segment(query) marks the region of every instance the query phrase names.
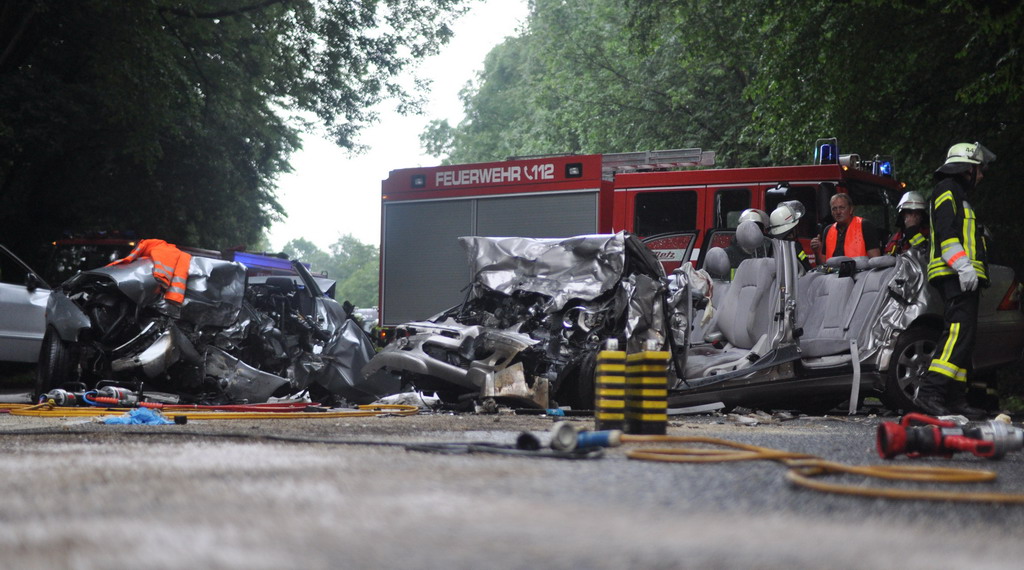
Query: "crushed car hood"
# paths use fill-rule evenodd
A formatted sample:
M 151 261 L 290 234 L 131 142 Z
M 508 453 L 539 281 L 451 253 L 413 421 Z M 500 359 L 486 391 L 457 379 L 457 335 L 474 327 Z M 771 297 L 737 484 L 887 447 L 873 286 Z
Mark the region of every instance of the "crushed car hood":
M 473 236 L 459 238 L 467 253 L 474 282 L 490 290 L 508 295 L 516 291 L 539 293 L 550 298 L 544 309 L 548 312 L 561 310 L 569 299 L 592 300 L 613 288 L 622 276 L 625 265 L 625 238 L 623 233 L 611 235 L 598 235 L 580 236 L 567 239 L 536 239 L 516 237 L 493 238 Z

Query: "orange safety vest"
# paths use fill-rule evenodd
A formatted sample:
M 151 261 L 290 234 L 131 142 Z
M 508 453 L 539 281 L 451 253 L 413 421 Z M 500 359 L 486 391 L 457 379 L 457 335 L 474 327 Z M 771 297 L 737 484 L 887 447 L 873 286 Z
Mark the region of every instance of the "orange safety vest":
M 853 216 L 845 233 L 844 244 L 844 251 L 843 255 L 851 257 L 862 257 L 867 256 L 867 250 L 865 245 L 861 221 L 862 223 L 862 217 Z M 826 230 L 826 240 L 825 258 L 826 260 L 834 256 L 838 232 L 836 229 L 836 224 L 831 224 Z
M 164 296 L 166 300 L 181 305 L 184 301 L 189 269 L 192 255 L 181 251 L 174 245 L 158 239 L 144 239 L 126 257 L 112 262 L 108 266 L 133 262 L 140 258 L 150 258 L 153 262 L 153 275 L 166 290 Z

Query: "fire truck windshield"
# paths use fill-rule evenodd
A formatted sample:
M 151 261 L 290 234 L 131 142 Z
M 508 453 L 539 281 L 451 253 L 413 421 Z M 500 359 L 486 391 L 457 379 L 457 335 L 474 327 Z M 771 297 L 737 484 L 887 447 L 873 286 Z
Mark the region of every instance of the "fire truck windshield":
M 43 277 L 47 282 L 55 285 L 63 282 L 80 271 L 93 269 L 104 266 L 129 254 L 134 246 L 133 242 L 126 241 L 122 243 L 79 243 L 59 241 L 55 243 L 43 272 Z

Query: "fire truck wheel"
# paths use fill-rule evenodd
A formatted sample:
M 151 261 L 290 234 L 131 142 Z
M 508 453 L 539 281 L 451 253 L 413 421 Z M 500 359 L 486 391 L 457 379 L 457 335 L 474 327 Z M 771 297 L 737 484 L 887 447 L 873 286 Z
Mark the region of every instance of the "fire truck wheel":
M 889 407 L 895 410 L 911 411 L 915 409 L 913 402 L 918 392 L 920 379 L 927 370 L 937 345 L 939 333 L 936 329 L 924 327 L 913 327 L 899 335 L 887 374 L 883 402 Z
M 75 365 L 74 350 L 70 343 L 64 341 L 52 327 L 48 327 L 41 345 L 40 357 L 36 377 L 35 396 L 37 400 L 40 395 L 44 394 L 66 382 L 78 380 L 74 370 Z

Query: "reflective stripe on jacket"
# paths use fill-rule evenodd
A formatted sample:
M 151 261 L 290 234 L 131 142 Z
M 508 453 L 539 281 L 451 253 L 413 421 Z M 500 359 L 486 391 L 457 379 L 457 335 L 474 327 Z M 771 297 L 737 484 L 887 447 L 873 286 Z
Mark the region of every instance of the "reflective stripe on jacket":
M 860 257 L 867 256 L 867 249 L 865 244 L 862 226 L 862 218 L 857 216 L 853 216 L 846 230 L 843 245 L 843 255 L 851 257 Z M 838 231 L 835 223 L 827 227 L 825 233 L 825 238 L 826 246 L 824 255 L 826 260 L 834 256 L 836 248 Z
M 174 245 L 158 239 L 144 239 L 126 257 L 112 262 L 107 266 L 133 262 L 140 258 L 150 258 L 153 263 L 153 275 L 166 290 L 164 296 L 166 300 L 180 305 L 184 302 L 191 259 L 191 255 L 180 250 Z
M 971 262 L 980 280 L 988 282 L 986 245 L 976 222 L 975 212 L 966 199 L 966 191 L 956 179 L 947 178 L 939 183 L 935 190 L 930 206 L 932 240 L 928 269 L 928 280 L 957 275 L 952 266 L 953 258 L 948 261 L 943 256 L 943 252 L 956 251 L 958 244 Z
M 900 230 L 895 233 L 885 247 L 885 253 L 889 255 L 897 255 L 915 247 L 923 249 L 928 243 L 928 229 L 925 228 L 915 232 L 912 236 L 907 237 L 906 230 Z

